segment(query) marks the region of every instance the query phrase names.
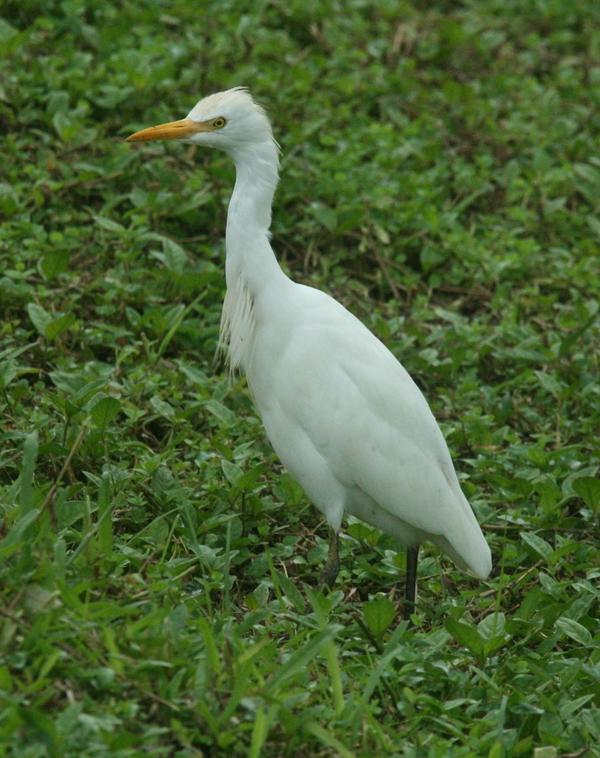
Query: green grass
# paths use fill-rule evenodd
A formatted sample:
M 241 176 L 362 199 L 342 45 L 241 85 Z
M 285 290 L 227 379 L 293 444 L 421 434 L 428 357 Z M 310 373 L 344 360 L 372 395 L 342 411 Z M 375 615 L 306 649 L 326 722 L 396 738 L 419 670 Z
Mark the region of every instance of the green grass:
M 303 0 L 286 2 L 4 1 L 0 23 L 0 121 L 5 133 L 0 174 L 0 476 L 0 755 L 36 756 L 490 756 L 600 756 L 599 405 L 600 6 L 593 0 L 490 0 L 430 3 Z M 284 151 L 274 217 L 274 244 L 287 271 L 337 296 L 387 343 L 421 385 L 443 427 L 463 482 L 493 549 L 495 570 L 489 582 L 473 581 L 428 547 L 420 565 L 420 593 L 414 629 L 400 620 L 404 557 L 388 538 L 359 523 L 349 524 L 341 547 L 343 567 L 335 592 L 326 597 L 315 588 L 327 547 L 325 525 L 270 451 L 242 380 L 232 382 L 213 362 L 224 283 L 222 236 L 234 171 L 225 156 L 171 143 L 132 148 L 122 138 L 137 128 L 183 116 L 202 94 L 245 83 L 268 108 Z

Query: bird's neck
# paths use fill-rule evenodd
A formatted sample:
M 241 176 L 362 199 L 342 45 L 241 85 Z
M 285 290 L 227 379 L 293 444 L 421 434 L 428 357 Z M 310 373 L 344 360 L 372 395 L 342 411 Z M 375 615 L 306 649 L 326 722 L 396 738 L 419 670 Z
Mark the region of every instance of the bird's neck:
M 225 353 L 232 371 L 238 368 L 247 370 L 251 360 L 258 316 L 259 300 L 264 293 L 277 297 L 289 282 L 276 260 L 269 241 L 272 199 L 278 182 L 278 155 L 275 143 L 271 140 L 233 154 L 236 166 L 236 181 L 228 211 L 226 237 L 226 275 L 227 289 L 222 315 L 219 342 L 219 349 Z
M 237 286 L 241 279 L 252 295 L 256 295 L 271 279 L 279 277 L 282 273 L 269 243 L 272 199 L 278 182 L 278 160 L 277 147 L 271 139 L 250 148 L 242 149 L 233 154 L 236 167 L 236 180 L 228 211 L 226 237 L 226 275 L 228 288 Z

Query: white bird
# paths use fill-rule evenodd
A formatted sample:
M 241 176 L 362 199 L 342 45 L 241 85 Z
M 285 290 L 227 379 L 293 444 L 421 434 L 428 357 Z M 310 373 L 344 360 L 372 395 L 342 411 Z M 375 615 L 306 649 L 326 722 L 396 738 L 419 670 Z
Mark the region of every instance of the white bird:
M 222 149 L 235 161 L 236 179 L 228 210 L 226 233 L 226 293 L 221 320 L 220 345 L 226 352 L 231 369 L 242 370 L 270 441 L 278 456 L 327 520 L 330 528 L 330 549 L 321 580 L 332 586 L 339 570 L 338 537 L 344 515 L 348 513 L 384 531 L 408 548 L 405 616 L 414 609 L 418 545 L 429 539 L 463 568 L 484 579 L 491 571 L 491 553 L 471 508 L 462 491 L 444 437 L 422 393 L 399 361 L 360 321 L 332 297 L 319 290 L 292 281 L 280 268 L 270 244 L 271 205 L 278 180 L 278 149 L 266 112 L 256 104 L 245 88 L 235 88 L 201 99 L 184 119 L 144 129 L 128 137 L 128 141 L 175 140 Z

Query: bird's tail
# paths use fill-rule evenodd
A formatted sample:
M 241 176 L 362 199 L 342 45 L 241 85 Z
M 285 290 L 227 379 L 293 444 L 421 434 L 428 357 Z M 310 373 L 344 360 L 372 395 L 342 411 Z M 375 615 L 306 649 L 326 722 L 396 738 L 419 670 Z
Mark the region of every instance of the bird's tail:
M 451 531 L 441 535 L 429 536 L 432 540 L 444 552 L 449 555 L 459 568 L 470 572 L 479 578 L 484 579 L 488 577 L 492 568 L 492 558 L 490 549 L 469 503 L 463 495 L 464 503 L 460 512 L 461 516 Z

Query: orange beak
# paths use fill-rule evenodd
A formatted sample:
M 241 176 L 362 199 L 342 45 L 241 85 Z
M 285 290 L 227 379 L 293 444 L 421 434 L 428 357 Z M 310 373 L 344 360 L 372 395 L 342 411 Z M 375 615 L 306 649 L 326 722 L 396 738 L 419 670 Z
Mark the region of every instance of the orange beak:
M 126 138 L 127 142 L 140 141 L 167 140 L 173 140 L 182 139 L 199 132 L 207 132 L 212 130 L 209 124 L 201 122 L 196 122 L 190 119 L 186 118 L 185 119 L 174 121 L 143 129 L 133 134 Z

